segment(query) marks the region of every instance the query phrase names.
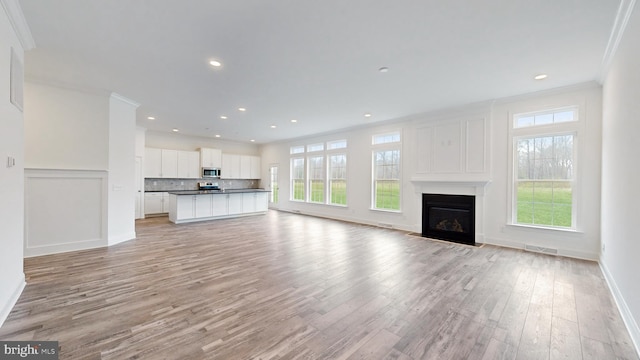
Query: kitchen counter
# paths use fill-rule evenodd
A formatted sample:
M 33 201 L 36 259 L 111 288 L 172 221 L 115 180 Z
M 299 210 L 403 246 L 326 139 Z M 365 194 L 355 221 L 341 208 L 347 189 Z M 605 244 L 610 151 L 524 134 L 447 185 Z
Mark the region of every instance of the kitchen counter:
M 262 189 L 230 189 L 226 190 L 203 190 L 181 191 L 169 191 L 169 220 L 176 224 L 199 221 L 211 220 L 243 216 L 265 214 L 268 210 L 268 194 L 270 191 Z
M 168 191 L 169 194 L 177 195 L 181 196 L 182 195 L 189 195 L 212 194 L 219 194 L 242 193 L 251 193 L 266 192 L 270 192 L 269 190 L 249 188 L 245 189 L 237 189 L 215 190 L 188 190 Z

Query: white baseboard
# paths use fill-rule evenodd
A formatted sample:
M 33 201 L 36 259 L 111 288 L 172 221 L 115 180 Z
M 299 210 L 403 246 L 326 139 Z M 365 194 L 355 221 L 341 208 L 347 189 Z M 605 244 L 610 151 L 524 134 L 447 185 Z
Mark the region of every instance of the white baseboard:
M 606 266 L 602 261 L 599 261 L 600 268 L 609 287 L 620 313 L 624 323 L 629 333 L 637 354 L 640 354 L 640 329 L 629 308 L 613 277 Z
M 583 252 L 565 249 L 557 249 L 557 255 L 560 256 L 593 261 L 598 261 L 598 254 Z M 519 242 L 512 241 L 495 238 L 484 237 L 484 243 L 492 245 L 524 250 L 526 244 Z
M 29 247 L 25 248 L 24 253 L 24 257 L 26 258 L 45 255 L 55 254 L 60 253 L 90 249 L 104 247 L 108 245 L 104 239 L 96 239 L 94 240 L 90 240 L 77 242 L 57 244 L 45 245 L 47 246 Z
M 21 273 L 21 275 L 17 282 L 17 283 L 11 296 L 5 304 L 2 304 L 2 307 L 0 309 L 0 327 L 2 326 L 17 302 L 20 296 L 26 285 L 24 273 Z
M 125 242 L 136 238 L 136 234 L 135 231 L 129 233 L 116 236 L 109 236 L 108 242 L 108 246 L 111 246 Z

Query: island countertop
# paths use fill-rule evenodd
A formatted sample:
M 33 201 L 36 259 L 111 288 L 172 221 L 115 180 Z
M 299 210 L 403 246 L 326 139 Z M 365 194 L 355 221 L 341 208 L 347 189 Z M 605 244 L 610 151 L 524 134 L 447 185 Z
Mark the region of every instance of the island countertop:
M 219 194 L 242 193 L 246 193 L 267 192 L 271 192 L 268 190 L 257 188 L 248 188 L 246 189 L 236 189 L 214 190 L 188 190 L 168 191 L 169 194 L 176 195 L 192 195 L 213 194 Z

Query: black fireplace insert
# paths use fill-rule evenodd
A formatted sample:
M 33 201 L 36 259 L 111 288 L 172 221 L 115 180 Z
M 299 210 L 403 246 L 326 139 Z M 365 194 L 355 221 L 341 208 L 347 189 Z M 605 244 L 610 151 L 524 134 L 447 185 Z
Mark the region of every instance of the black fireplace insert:
M 470 245 L 475 245 L 475 196 L 459 195 L 423 194 L 422 236 L 432 238 L 467 244 Z

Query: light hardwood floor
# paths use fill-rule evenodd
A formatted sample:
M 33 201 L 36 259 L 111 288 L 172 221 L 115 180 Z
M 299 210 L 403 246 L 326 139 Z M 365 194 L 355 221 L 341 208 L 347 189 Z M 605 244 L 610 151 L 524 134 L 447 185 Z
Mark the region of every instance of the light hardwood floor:
M 399 359 L 638 359 L 597 263 L 491 246 L 474 247 L 435 241 L 397 231 L 273 211 L 267 215 L 180 225 L 171 224 L 166 218 L 147 219 L 137 222 L 138 239 L 107 248 L 26 259 L 27 287 L 0 332 L 1 340 L 59 340 L 63 359 Z

